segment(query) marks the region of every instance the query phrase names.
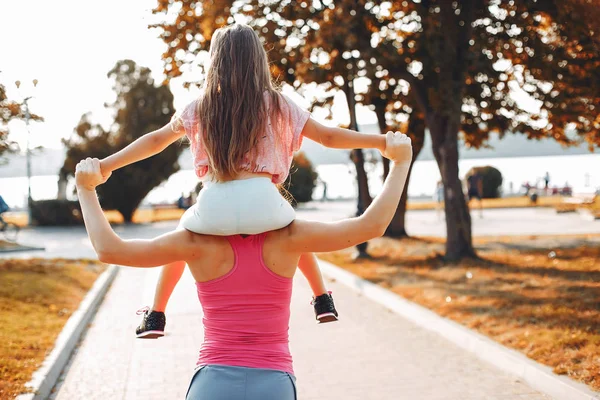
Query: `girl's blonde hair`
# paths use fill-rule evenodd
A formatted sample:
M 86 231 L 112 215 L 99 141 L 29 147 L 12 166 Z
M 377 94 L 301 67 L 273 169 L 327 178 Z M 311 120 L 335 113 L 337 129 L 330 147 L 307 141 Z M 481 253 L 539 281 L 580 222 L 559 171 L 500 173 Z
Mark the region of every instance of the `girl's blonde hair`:
M 209 166 L 216 181 L 235 179 L 239 173 L 242 165 L 248 166 L 251 171 L 257 166 L 253 164 L 255 159 L 253 152 L 261 136 L 265 134 L 269 121 L 269 116 L 279 115 L 281 110 L 280 96 L 272 81 L 267 56 L 257 34 L 247 25 L 237 24 L 215 30 L 210 47 L 210 59 L 203 94 L 198 103 L 200 130 L 208 158 Z M 275 117 L 273 122 L 276 123 L 279 118 Z

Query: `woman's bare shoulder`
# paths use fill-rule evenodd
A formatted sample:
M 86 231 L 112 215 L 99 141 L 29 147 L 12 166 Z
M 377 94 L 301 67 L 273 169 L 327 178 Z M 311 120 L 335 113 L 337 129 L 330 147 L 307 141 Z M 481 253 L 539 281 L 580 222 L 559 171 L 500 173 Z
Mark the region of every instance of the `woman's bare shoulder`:
M 307 231 L 310 227 L 314 225 L 313 221 L 299 219 L 295 219 L 294 221 L 285 227 L 277 230 L 268 232 L 265 241 L 273 244 L 283 250 L 290 252 L 297 252 L 292 248 L 295 246 L 290 246 L 297 237 Z
M 200 256 L 201 254 L 220 249 L 227 244 L 227 240 L 223 237 L 210 235 L 200 234 L 184 229 L 179 229 L 173 232 L 174 238 L 178 245 L 185 249 L 185 253 L 192 257 Z

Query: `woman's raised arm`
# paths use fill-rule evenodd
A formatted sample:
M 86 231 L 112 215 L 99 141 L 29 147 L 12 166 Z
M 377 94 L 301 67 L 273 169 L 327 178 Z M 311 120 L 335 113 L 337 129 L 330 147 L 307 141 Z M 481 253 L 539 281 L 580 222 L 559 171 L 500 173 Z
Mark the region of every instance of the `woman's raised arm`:
M 103 178 L 100 172 L 100 164 L 98 159 L 87 158 L 76 165 L 76 185 L 86 228 L 91 241 L 100 261 L 121 265 L 139 267 L 151 267 L 160 266 L 171 262 L 193 258 L 197 258 L 201 250 L 200 243 L 194 244 L 195 239 L 189 231 L 181 230 L 168 233 L 153 239 L 145 240 L 123 240 L 115 233 L 105 217 L 98 200 L 95 187 L 103 182 Z
M 356 245 L 383 235 L 394 215 L 404 187 L 412 158 L 412 148 L 410 138 L 403 134 L 388 132 L 386 136 L 386 147 L 385 152 L 394 162 L 387 177 L 381 192 L 361 216 L 328 223 L 297 220 L 292 223 L 289 228 L 289 235 L 285 241 L 287 248 L 291 251 L 302 253 L 307 252 L 325 252 L 338 250 Z

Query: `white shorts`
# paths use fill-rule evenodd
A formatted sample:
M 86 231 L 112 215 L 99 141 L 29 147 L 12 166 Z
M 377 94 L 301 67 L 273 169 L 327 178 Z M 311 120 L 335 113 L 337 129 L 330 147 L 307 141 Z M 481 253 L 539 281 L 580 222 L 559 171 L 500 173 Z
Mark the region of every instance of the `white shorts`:
M 283 197 L 268 177 L 259 177 L 248 179 L 216 183 L 207 181 L 200 192 L 196 203 L 185 212 L 180 221 L 180 226 L 195 233 L 225 236 L 240 234 L 257 234 L 282 228 L 290 224 L 295 218 L 295 212 L 293 208 Z

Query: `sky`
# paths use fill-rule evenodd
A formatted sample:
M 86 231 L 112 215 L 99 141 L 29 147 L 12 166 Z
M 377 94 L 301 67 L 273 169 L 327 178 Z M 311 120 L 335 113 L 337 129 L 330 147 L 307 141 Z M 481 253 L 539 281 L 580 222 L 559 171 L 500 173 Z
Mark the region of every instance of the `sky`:
M 31 123 L 30 130 L 32 146 L 61 147 L 60 139 L 69 136 L 83 114 L 91 110 L 97 122 L 108 123 L 110 119 L 104 108 L 104 103 L 111 101 L 113 92 L 106 74 L 118 60 L 128 58 L 151 69 L 156 81 L 163 80 L 163 66 L 161 56 L 166 45 L 158 38 L 159 30 L 147 28 L 154 21 L 151 11 L 157 0 L 144 0 L 126 1 L 120 0 L 86 1 L 0 0 L 0 35 L 3 39 L 0 60 L 0 82 L 6 86 L 9 98 L 19 100 L 29 96 L 34 96 L 29 102 L 31 111 L 44 117 L 44 123 Z M 173 80 L 171 84 L 176 109 L 181 109 L 197 95 L 197 91 L 184 89 L 181 81 Z M 9 127 L 11 138 L 25 147 L 27 130 L 23 121 L 12 121 Z M 374 115 L 364 109 L 359 112 L 359 120 L 364 123 L 375 123 Z M 336 120 L 344 122 L 347 118 L 347 112 L 339 104 L 334 110 Z M 20 90 L 13 83 L 18 80 L 22 82 Z M 33 87 L 32 79 L 38 79 L 38 87 Z M 301 98 L 295 97 L 301 106 L 306 106 Z
M 153 1 L 144 0 L 128 1 L 107 0 L 102 2 L 21 0 L 0 0 L 3 10 L 0 16 L 0 36 L 11 40 L 3 40 L 0 65 L 0 80 L 6 87 L 10 98 L 19 100 L 27 96 L 35 97 L 29 102 L 31 111 L 45 117 L 45 123 L 32 123 L 31 132 L 33 144 L 54 147 L 60 146 L 60 138 L 68 136 L 76 125 L 81 115 L 88 111 L 102 111 L 104 102 L 111 100 L 111 86 L 106 74 L 118 59 L 128 58 L 149 67 L 160 77 L 162 66 L 160 57 L 163 46 L 155 33 L 147 28 Z M 18 120 L 9 127 L 18 140 L 22 142 L 24 124 Z M 14 83 L 17 79 L 22 82 L 21 90 L 17 90 Z M 39 80 L 38 86 L 34 89 L 32 79 Z

